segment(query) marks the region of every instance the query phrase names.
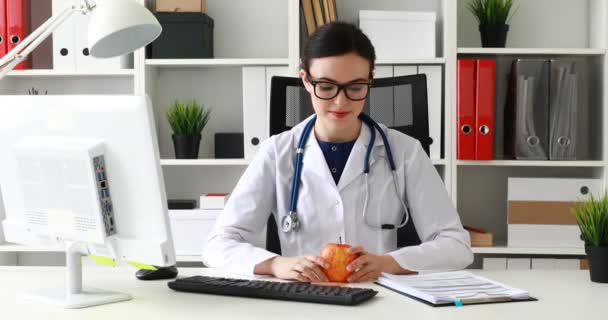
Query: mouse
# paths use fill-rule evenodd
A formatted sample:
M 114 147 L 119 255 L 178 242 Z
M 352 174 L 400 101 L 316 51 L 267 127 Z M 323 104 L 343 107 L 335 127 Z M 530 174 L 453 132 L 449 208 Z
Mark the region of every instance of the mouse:
M 152 280 L 171 279 L 177 277 L 178 271 L 174 265 L 169 267 L 157 267 L 156 266 L 157 270 L 149 270 L 141 269 L 136 272 L 135 276 L 140 280 Z

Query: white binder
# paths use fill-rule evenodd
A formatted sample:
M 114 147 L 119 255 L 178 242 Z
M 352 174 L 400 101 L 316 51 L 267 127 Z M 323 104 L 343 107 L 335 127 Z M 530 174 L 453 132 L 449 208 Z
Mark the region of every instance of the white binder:
M 395 77 L 399 76 L 403 76 L 412 75 L 418 74 L 418 66 L 416 65 L 406 65 L 404 66 L 395 66 L 394 69 L 394 75 Z
M 70 71 L 76 71 L 75 39 L 76 35 L 76 29 L 79 13 L 74 13 L 71 17 L 65 20 L 64 23 L 55 30 L 52 35 L 53 47 L 53 70 Z M 58 15 L 71 5 L 75 5 L 75 0 L 52 0 L 52 12 L 53 16 Z
M 294 76 L 289 74 L 287 67 L 261 67 L 243 67 L 243 118 L 248 120 L 244 122 L 244 153 L 245 159 L 252 159 L 260 146 L 261 142 L 268 138 L 270 129 L 269 122 L 270 94 L 272 76 Z
M 375 70 L 374 71 L 374 78 L 378 78 L 393 77 L 393 67 L 391 66 L 376 66 Z
M 256 66 L 254 67 L 243 67 L 242 71 L 243 109 L 243 118 L 247 121 L 243 121 L 244 141 L 244 155 L 245 159 L 252 160 L 262 141 L 269 137 L 267 104 L 266 81 L 266 68 L 262 66 Z

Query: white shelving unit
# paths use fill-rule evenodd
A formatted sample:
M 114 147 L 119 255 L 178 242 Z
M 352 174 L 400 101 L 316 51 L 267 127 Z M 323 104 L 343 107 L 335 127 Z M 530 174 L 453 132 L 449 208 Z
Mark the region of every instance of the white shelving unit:
M 221 66 L 257 66 L 288 65 L 288 59 L 240 59 L 218 58 L 216 59 L 146 59 L 146 66 L 152 66 L 169 68 L 176 67 L 198 67 Z
M 604 55 L 607 51 L 603 48 L 458 48 L 457 53 L 462 54 L 489 55 L 599 55 Z
M 473 248 L 477 255 L 584 255 L 583 250 L 558 248 L 510 248 L 499 244 L 506 243 L 506 179 L 511 176 L 530 177 L 589 177 L 607 179 L 606 170 L 608 163 L 608 114 L 607 110 L 608 74 L 607 51 L 608 0 L 516 0 L 519 9 L 511 21 L 506 48 L 481 48 L 476 22 L 466 8 L 467 0 L 336 0 L 338 19 L 356 23 L 360 9 L 434 11 L 437 15 L 436 57 L 425 59 L 398 59 L 377 61 L 378 69 L 413 65 L 442 67 L 443 89 L 441 98 L 444 114 L 444 158 L 431 160 L 443 179 L 463 222 L 494 232 L 496 247 Z M 168 198 L 196 198 L 203 193 L 230 192 L 251 159 L 213 159 L 213 135 L 218 132 L 242 132 L 248 123 L 243 107 L 245 81 L 243 77 L 245 68 L 265 68 L 266 75 L 279 74 L 297 75 L 299 60 L 300 10 L 298 0 L 207 0 L 209 15 L 215 20 L 214 39 L 214 59 L 147 59 L 143 49 L 134 53 L 134 69 L 99 72 L 66 72 L 44 69 L 11 72 L 0 84 L 0 94 L 25 94 L 33 87 L 40 91 L 48 90 L 49 94 L 148 94 L 154 104 L 161 158 Z M 575 161 L 518 161 L 514 160 L 460 161 L 456 159 L 456 65 L 458 57 L 479 57 L 508 60 L 519 57 L 575 57 L 589 61 L 593 68 L 591 76 L 593 81 L 592 98 L 587 111 L 589 120 L 587 158 Z M 200 159 L 174 160 L 170 131 L 164 115 L 169 104 L 176 98 L 195 98 L 213 109 L 211 120 L 203 132 Z M 0 253 L 37 252 L 41 249 L 0 245 Z M 181 256 L 177 259 L 185 262 L 200 261 L 198 256 Z M 153 0 L 138 0 L 151 8 Z
M 483 161 L 469 160 L 457 160 L 456 162 L 458 166 L 501 166 L 510 167 L 508 166 L 517 167 L 572 167 L 593 167 L 602 168 L 607 164 L 603 161 L 538 161 L 516 160 L 487 160 Z
M 80 78 L 103 77 L 114 77 L 118 78 L 123 77 L 135 77 L 135 69 L 127 69 L 107 71 L 92 71 L 76 72 L 78 71 L 70 72 L 71 71 L 66 72 L 49 69 L 33 69 L 31 70 L 18 70 L 9 72 L 7 76 L 9 78 L 28 78 L 32 79 L 49 77 L 50 78 L 73 77 Z

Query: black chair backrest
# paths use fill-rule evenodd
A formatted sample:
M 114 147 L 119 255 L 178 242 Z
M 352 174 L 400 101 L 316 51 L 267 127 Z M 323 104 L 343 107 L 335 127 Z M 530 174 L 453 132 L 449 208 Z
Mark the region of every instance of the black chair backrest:
M 430 146 L 433 142 L 429 135 L 428 106 L 426 75 L 422 74 L 411 75 L 387 78 L 378 78 L 373 80 L 369 96 L 366 100 L 363 112 L 369 115 L 376 121 L 384 124 L 391 128 L 406 134 L 419 140 L 428 155 Z M 273 76 L 271 82 L 270 107 L 270 135 L 278 134 L 291 128 L 314 113 L 309 93 L 304 88 L 301 78 Z
M 375 120 L 419 140 L 427 155 L 433 142 L 429 135 L 428 114 L 428 104 L 426 78 L 424 74 L 386 78 L 378 78 L 373 80 L 369 96 L 366 100 L 363 112 L 369 115 Z M 314 113 L 309 93 L 304 88 L 300 78 L 274 76 L 271 81 L 270 108 L 270 135 L 275 135 L 288 130 Z M 411 218 L 408 223 L 397 231 L 398 247 L 402 247 L 421 244 Z M 277 225 L 272 214 L 269 219 L 267 231 L 267 250 L 280 254 L 280 244 Z

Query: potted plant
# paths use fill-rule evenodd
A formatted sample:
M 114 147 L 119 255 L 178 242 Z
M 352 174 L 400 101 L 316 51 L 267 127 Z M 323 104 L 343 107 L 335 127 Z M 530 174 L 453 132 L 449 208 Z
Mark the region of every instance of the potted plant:
M 581 237 L 585 244 L 585 249 L 589 263 L 590 278 L 592 282 L 608 283 L 608 193 L 598 200 L 592 196 L 586 201 L 579 203 L 571 209 L 576 216 L 576 220 L 581 232 Z
M 199 147 L 201 138 L 201 134 L 210 117 L 210 109 L 206 109 L 203 105 L 198 104 L 195 99 L 183 102 L 176 99 L 166 113 L 168 121 L 173 131 L 172 139 L 174 144 L 175 154 L 177 159 L 194 159 L 198 158 Z
M 506 40 L 509 27 L 508 22 L 512 16 L 510 13 L 513 4 L 511 0 L 473 0 L 468 3 L 468 7 L 472 14 L 477 18 L 479 25 L 479 29 L 481 37 L 482 47 L 505 47 Z

